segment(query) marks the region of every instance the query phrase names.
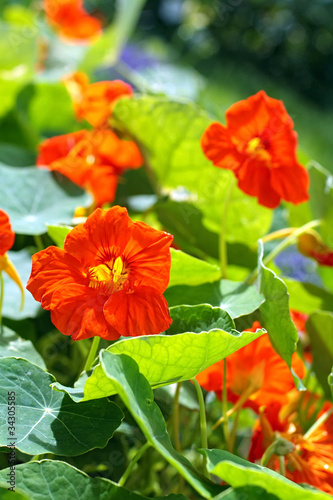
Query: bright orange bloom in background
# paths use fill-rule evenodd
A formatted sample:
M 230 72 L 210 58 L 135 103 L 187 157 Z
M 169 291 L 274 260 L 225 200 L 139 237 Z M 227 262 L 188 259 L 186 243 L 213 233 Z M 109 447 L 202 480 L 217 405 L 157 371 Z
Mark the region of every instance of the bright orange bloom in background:
M 9 217 L 6 212 L 0 209 L 0 273 L 2 271 L 6 272 L 11 279 L 19 286 L 21 293 L 21 310 L 24 303 L 24 291 L 22 283 L 19 275 L 15 267 L 8 257 L 6 252 L 11 249 L 14 243 L 15 238 L 15 234 L 12 230 Z
M 319 265 L 333 267 L 333 250 L 328 247 L 323 241 L 318 232 L 314 230 L 308 230 L 307 232 L 302 234 L 298 236 L 298 240 L 297 244 L 299 252 L 308 257 L 315 259 Z
M 143 165 L 142 155 L 134 142 L 121 140 L 110 129 L 89 131 L 84 130 L 47 139 L 39 146 L 39 155 L 37 159 L 37 166 L 44 167 L 57 171 L 68 177 L 74 183 L 92 193 L 97 206 L 114 201 L 119 176 L 127 169 L 136 169 Z
M 298 163 L 296 154 L 297 136 L 293 129 L 293 121 L 287 113 L 282 102 L 269 97 L 263 90 L 256 94 L 231 106 L 226 113 L 226 126 L 216 122 L 210 125 L 203 134 L 201 142 L 202 148 L 208 159 L 212 161 L 215 166 L 233 171 L 238 180 L 238 187 L 247 194 L 258 198 L 259 203 L 269 208 L 276 208 L 280 203 L 281 199 L 297 204 L 308 200 L 309 177 L 306 169 Z
M 327 402 L 323 407 L 313 427 L 304 435 L 300 426 L 292 422 L 293 412 L 289 410 L 294 406 L 289 404 L 284 408 L 275 404 L 267 407 L 260 412 L 260 425 L 256 428 L 252 438 L 249 456 L 249 460 L 253 462 L 258 461 L 262 458 L 264 451 L 274 442 L 277 437 L 281 437 L 294 445 L 292 451 L 284 455 L 286 474 L 287 478 L 297 483 L 306 483 L 333 495 L 333 415 L 331 414 L 324 422 L 320 423 L 319 418 L 327 411 L 331 411 L 332 405 Z M 304 420 L 310 419 L 316 405 L 316 397 L 307 392 L 300 408 L 298 405 L 298 413 L 303 413 Z M 280 465 L 277 456 L 273 455 L 267 465 L 274 470 L 279 471 Z M 309 407 L 310 397 L 315 399 L 314 403 Z M 299 392 L 298 401 L 302 398 Z M 304 409 L 306 409 L 306 415 L 304 415 Z M 280 419 L 283 414 L 285 418 Z
M 88 40 L 100 34 L 102 30 L 102 27 L 100 21 L 94 17 L 88 14 L 83 5 L 83 0 L 44 0 L 44 8 L 48 22 L 54 29 L 58 31 L 60 35 L 66 39 L 79 40 L 83 41 Z
M 77 72 L 64 79 L 64 83 L 72 99 L 76 117 L 81 120 L 84 119 L 95 127 L 102 126 L 110 116 L 116 102 L 120 97 L 133 95 L 133 88 L 128 84 L 120 80 L 108 81 L 103 81 L 89 84 L 89 80 L 86 74 L 82 72 Z
M 295 386 L 293 378 L 285 362 L 274 350 L 266 333 L 226 358 L 227 366 L 227 382 L 228 400 L 234 403 L 241 401 L 243 406 L 249 407 L 258 412 L 260 406 L 269 404 L 275 401 L 287 402 L 286 393 Z M 223 386 L 223 368 L 224 360 L 221 360 L 200 373 L 196 378 L 199 383 L 204 389 L 215 392 L 220 399 Z M 292 361 L 292 367 L 299 377 L 304 377 L 305 371 L 303 363 L 295 352 Z M 260 326 L 259 322 L 254 322 L 251 329 L 246 330 L 255 332 Z
M 77 226 L 67 235 L 63 249 L 52 246 L 35 254 L 33 258 L 32 272 L 26 287 L 45 310 L 51 310 L 51 320 L 61 333 L 69 335 L 75 340 L 98 336 L 108 340 L 114 340 L 122 336 L 136 336 L 157 334 L 167 330 L 172 321 L 169 315 L 168 305 L 163 295 L 169 281 L 171 260 L 169 248 L 173 238 L 169 233 L 155 230 L 142 222 L 132 222 L 125 208 L 116 206 L 106 211 L 97 208 L 87 219 L 85 223 Z

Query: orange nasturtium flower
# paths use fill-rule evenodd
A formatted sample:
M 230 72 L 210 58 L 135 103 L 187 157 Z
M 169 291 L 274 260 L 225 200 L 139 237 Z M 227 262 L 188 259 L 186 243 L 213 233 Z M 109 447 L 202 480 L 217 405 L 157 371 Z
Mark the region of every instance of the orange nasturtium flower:
M 281 101 L 269 97 L 263 90 L 256 94 L 231 106 L 226 112 L 226 127 L 217 122 L 211 124 L 204 133 L 201 140 L 202 149 L 207 158 L 212 161 L 215 166 L 233 171 L 238 181 L 238 187 L 247 194 L 258 198 L 259 203 L 269 208 L 276 208 L 280 203 L 281 199 L 297 204 L 306 201 L 308 197 L 309 176 L 306 169 L 298 163 L 296 154 L 297 140 L 297 135 L 293 130 L 293 122 Z
M 114 200 L 119 176 L 127 169 L 136 169 L 143 165 L 142 155 L 134 142 L 119 139 L 110 129 L 89 131 L 85 130 L 54 137 L 46 140 L 39 146 L 39 155 L 37 159 L 37 166 L 57 171 L 66 176 L 76 184 L 92 193 L 97 207 Z
M 311 258 L 315 259 L 319 265 L 328 266 L 333 267 L 333 250 L 328 247 L 323 241 L 319 233 L 312 229 L 298 236 L 297 246 L 299 251 L 304 255 Z
M 262 458 L 264 451 L 275 441 L 277 437 L 282 438 L 291 444 L 290 450 L 284 455 L 285 469 L 287 478 L 297 483 L 306 483 L 333 495 L 333 422 L 332 405 L 326 402 L 316 421 L 305 435 L 299 425 L 292 422 L 287 418 L 280 420 L 281 414 L 286 413 L 283 407 L 270 406 L 260 411 L 260 422 L 253 435 L 248 459 L 253 462 L 258 461 Z M 278 458 L 274 453 L 269 460 L 267 466 L 279 472 L 280 466 Z M 307 407 L 310 394 L 306 393 L 303 406 L 298 408 L 299 412 L 305 411 L 303 407 Z M 306 417 L 310 418 L 314 408 L 307 410 Z M 325 412 L 328 417 L 321 421 Z
M 101 33 L 102 29 L 100 21 L 94 17 L 88 14 L 83 5 L 83 0 L 44 0 L 44 8 L 48 22 L 64 39 L 74 40 L 87 41 L 95 37 Z
M 22 296 L 21 304 L 21 308 L 23 307 L 24 299 L 24 289 L 19 275 L 15 267 L 8 257 L 7 251 L 11 249 L 14 243 L 15 238 L 15 234 L 12 230 L 9 218 L 5 211 L 0 209 L 0 273 L 2 271 L 6 272 L 11 279 L 19 286 Z
M 67 235 L 63 249 L 51 246 L 34 255 L 31 275 L 26 287 L 45 309 L 51 311 L 51 320 L 61 333 L 72 336 L 73 341 L 96 336 L 113 341 L 121 336 L 136 336 L 157 334 L 167 330 L 172 321 L 169 315 L 168 305 L 162 294 L 168 285 L 171 261 L 169 248 L 173 238 L 169 233 L 156 230 L 141 222 L 132 222 L 125 208 L 115 206 L 106 211 L 98 208 L 87 218 L 86 222 L 75 227 Z
M 227 357 L 227 382 L 228 400 L 238 405 L 252 408 L 257 413 L 261 405 L 267 405 L 276 400 L 286 401 L 286 393 L 294 387 L 294 380 L 286 363 L 274 350 L 266 333 Z M 199 383 L 204 389 L 215 392 L 220 399 L 223 387 L 223 372 L 224 360 L 221 360 L 200 373 L 196 378 Z M 292 367 L 299 377 L 305 376 L 305 369 L 303 363 L 295 352 L 292 359 Z M 248 331 L 255 331 L 261 327 L 257 320 Z
M 64 83 L 72 99 L 76 117 L 80 120 L 84 119 L 90 124 L 95 127 L 103 125 L 110 116 L 116 102 L 120 97 L 127 96 L 131 96 L 133 93 L 132 87 L 128 84 L 120 80 L 108 81 L 103 81 L 89 84 L 88 76 L 82 72 L 77 72 L 64 78 Z

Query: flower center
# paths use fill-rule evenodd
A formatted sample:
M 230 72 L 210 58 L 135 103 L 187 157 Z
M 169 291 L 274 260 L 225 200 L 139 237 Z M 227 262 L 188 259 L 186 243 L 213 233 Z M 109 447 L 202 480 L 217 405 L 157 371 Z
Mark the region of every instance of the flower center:
M 129 272 L 123 262 L 121 257 L 117 257 L 117 258 L 105 264 L 100 264 L 100 265 L 89 268 L 89 287 L 96 288 L 102 288 L 106 291 L 110 293 L 122 289 L 127 279 Z
M 245 150 L 247 154 L 258 157 L 262 160 L 270 160 L 271 157 L 264 144 L 260 137 L 255 137 L 249 141 L 246 146 Z

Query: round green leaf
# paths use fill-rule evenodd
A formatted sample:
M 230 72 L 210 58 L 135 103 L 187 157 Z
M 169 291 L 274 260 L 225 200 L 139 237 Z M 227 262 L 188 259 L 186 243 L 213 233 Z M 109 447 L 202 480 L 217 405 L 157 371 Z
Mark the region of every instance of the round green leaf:
M 20 337 L 14 332 L 7 327 L 3 327 L 2 333 L 0 337 L 0 358 L 11 357 L 22 358 L 46 370 L 46 367 L 43 359 L 40 355 L 36 350 L 31 341 L 24 340 Z
M 66 178 L 58 174 L 53 174 L 47 170 L 32 167 L 16 168 L 0 165 L 0 175 L 1 179 L 0 190 L 1 208 L 6 211 L 10 218 L 13 230 L 19 234 L 39 235 L 46 232 L 46 224 L 67 224 L 71 222 L 76 206 L 88 206 L 91 202 L 90 196 L 72 183 Z
M 104 400 L 76 403 L 66 394 L 55 391 L 49 386 L 54 380 L 52 376 L 33 364 L 23 359 L 3 358 L 0 361 L 0 446 L 6 446 L 8 442 L 8 392 L 15 391 L 15 447 L 24 453 L 35 455 L 46 453 L 70 456 L 78 455 L 97 447 L 102 449 L 121 423 L 123 415 L 118 406 L 111 402 Z

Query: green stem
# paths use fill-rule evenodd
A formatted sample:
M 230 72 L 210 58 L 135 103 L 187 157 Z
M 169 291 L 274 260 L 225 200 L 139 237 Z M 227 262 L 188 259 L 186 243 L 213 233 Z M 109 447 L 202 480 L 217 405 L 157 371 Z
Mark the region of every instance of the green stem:
M 313 432 L 321 425 L 331 416 L 333 412 L 333 408 L 331 408 L 323 414 L 310 428 L 304 435 L 304 439 L 308 439 Z
M 285 463 L 285 458 L 284 456 L 280 456 L 278 457 L 279 461 L 279 466 L 280 474 L 285 477 L 286 476 Z
M 236 413 L 233 425 L 232 430 L 230 437 L 230 443 L 229 441 L 230 450 L 228 450 L 232 453 L 233 453 L 234 445 L 235 445 L 236 433 L 238 426 L 239 419 L 241 410 L 241 408 L 239 408 L 236 412 Z
M 206 418 L 205 404 L 203 395 L 201 387 L 195 378 L 191 379 L 195 387 L 197 394 L 199 405 L 200 422 L 201 434 L 201 444 L 202 448 L 207 449 L 208 447 L 207 427 Z M 207 458 L 203 455 L 203 462 L 204 474 L 209 477 L 207 470 Z
M 91 346 L 84 369 L 85 371 L 89 371 L 91 368 L 96 356 L 100 341 L 100 337 L 96 336 L 95 336 L 91 345 Z
M 2 319 L 2 312 L 4 293 L 4 281 L 2 272 L 0 270 L 0 334 L 1 336 L 3 332 Z
M 144 453 L 150 447 L 150 443 L 146 442 L 138 451 L 130 463 L 122 476 L 118 482 L 119 486 L 124 486 L 125 483 L 128 478 L 131 474 L 136 464 Z
M 182 384 L 182 382 L 178 382 L 180 383 L 177 383 L 176 390 L 174 398 L 173 407 L 173 428 L 174 436 L 175 448 L 180 454 L 181 452 L 181 445 L 179 432 L 180 428 L 179 417 L 179 399 L 180 391 Z
M 233 191 L 236 184 L 236 178 L 233 176 L 230 182 L 224 201 L 222 217 L 221 222 L 221 228 L 219 238 L 219 253 L 222 279 L 226 279 L 227 275 L 227 253 L 226 232 L 227 216 Z
M 273 443 L 271 443 L 265 451 L 261 459 L 261 465 L 267 467 L 268 463 L 275 451 L 276 444 L 274 439 Z
M 39 252 L 40 251 L 45 249 L 42 238 L 40 235 L 34 235 L 34 241 L 36 246 Z
M 302 226 L 294 231 L 270 252 L 263 260 L 263 264 L 266 266 L 275 259 L 277 255 L 287 248 L 289 245 L 293 244 L 296 238 L 300 235 L 306 232 L 310 229 L 318 226 L 321 224 L 321 220 L 314 220 Z M 258 276 L 258 269 L 255 269 L 249 276 L 246 281 L 249 284 L 253 284 Z
M 223 424 L 224 436 L 227 450 L 229 451 L 230 445 L 230 436 L 228 418 L 228 412 L 227 389 L 227 361 L 228 360 L 224 359 L 223 368 L 223 383 L 222 400 L 222 404 Z

